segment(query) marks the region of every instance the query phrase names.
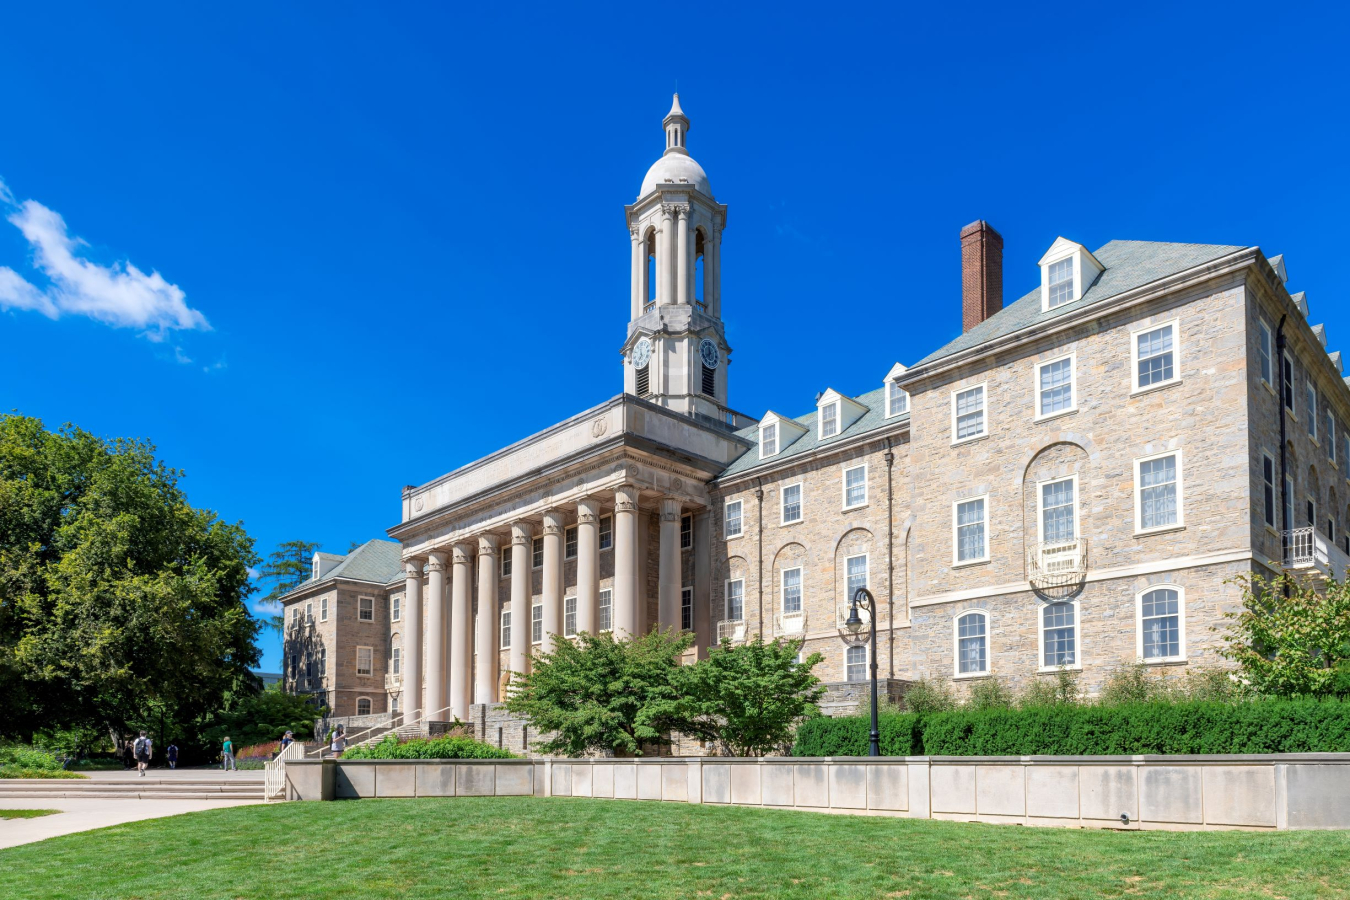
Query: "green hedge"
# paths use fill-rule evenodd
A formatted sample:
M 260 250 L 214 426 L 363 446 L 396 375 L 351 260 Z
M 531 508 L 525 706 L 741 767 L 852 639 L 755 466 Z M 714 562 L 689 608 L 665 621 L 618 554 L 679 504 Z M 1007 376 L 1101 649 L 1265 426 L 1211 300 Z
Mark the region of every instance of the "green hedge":
M 1350 702 L 1331 700 L 1268 700 L 1237 703 L 1205 702 L 1124 704 L 1119 706 L 1061 705 L 1017 709 L 961 710 L 923 715 L 895 714 L 881 717 L 881 750 L 884 755 L 972 756 L 1273 753 L 1350 751 Z M 867 753 L 868 718 L 864 717 L 808 720 L 798 729 L 794 756 L 861 756 Z
M 86 777 L 77 773 L 63 770 L 61 764 L 54 755 L 46 751 L 23 745 L 0 745 L 0 778 L 58 778 L 77 779 Z
M 395 736 L 389 735 L 379 743 L 350 749 L 343 754 L 343 759 L 507 759 L 516 758 L 513 753 L 470 738 L 461 736 L 430 739 L 417 739 L 400 743 Z

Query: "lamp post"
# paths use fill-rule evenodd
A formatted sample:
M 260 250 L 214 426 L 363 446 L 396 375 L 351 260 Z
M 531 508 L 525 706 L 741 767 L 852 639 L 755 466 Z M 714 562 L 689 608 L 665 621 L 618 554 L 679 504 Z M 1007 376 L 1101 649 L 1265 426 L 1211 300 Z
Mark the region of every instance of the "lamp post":
M 844 624 L 851 633 L 857 635 L 863 624 L 858 614 L 860 603 L 869 613 L 870 636 L 869 640 L 871 684 L 870 688 L 871 698 L 870 706 L 871 728 L 869 739 L 869 757 L 880 757 L 878 718 L 878 671 L 876 647 L 876 600 L 867 588 L 859 588 L 851 600 L 849 617 Z

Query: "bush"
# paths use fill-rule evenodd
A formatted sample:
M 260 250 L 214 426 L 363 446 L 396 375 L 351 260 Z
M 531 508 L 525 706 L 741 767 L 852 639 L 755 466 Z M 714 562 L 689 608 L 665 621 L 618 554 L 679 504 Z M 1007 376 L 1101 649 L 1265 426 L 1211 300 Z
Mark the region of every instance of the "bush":
M 1019 697 L 1019 705 L 1025 708 L 1077 704 L 1082 697 L 1078 685 L 1078 675 L 1076 671 L 1061 668 L 1055 674 L 1054 678 L 1033 678 Z
M 992 677 L 974 683 L 971 688 L 968 700 L 968 707 L 976 710 L 991 709 L 1009 709 L 1015 707 L 1016 695 L 1006 684 L 996 677 Z
M 417 739 L 401 742 L 391 733 L 378 743 L 349 749 L 343 755 L 343 760 L 362 759 L 511 759 L 517 756 L 511 752 L 464 736 L 453 736 L 431 739 Z
M 929 681 L 923 677 L 911 684 L 903 698 L 903 709 L 911 713 L 920 714 L 950 710 L 956 708 L 956 698 L 948 683 L 939 681 Z
M 65 771 L 53 753 L 23 745 L 0 745 L 0 778 L 67 778 L 76 779 L 86 777 L 73 772 Z
M 837 718 L 816 717 L 806 720 L 798 727 L 791 755 L 816 757 L 837 756 L 867 756 L 869 748 L 870 716 L 852 716 Z M 890 756 L 922 756 L 921 716 L 913 713 L 887 712 L 879 715 L 878 726 L 882 754 Z

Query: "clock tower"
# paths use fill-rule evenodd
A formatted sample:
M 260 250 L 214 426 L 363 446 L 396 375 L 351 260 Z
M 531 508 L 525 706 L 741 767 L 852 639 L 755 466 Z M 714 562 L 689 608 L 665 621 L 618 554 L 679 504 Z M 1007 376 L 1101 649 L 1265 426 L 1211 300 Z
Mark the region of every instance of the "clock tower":
M 624 347 L 625 392 L 688 415 L 728 422 L 727 373 L 730 351 L 726 343 L 720 308 L 720 244 L 728 207 L 715 201 L 704 169 L 689 155 L 686 139 L 690 126 L 676 95 L 671 109 L 663 121 L 666 150 L 645 175 L 637 200 L 624 208 L 631 239 L 631 315 Z

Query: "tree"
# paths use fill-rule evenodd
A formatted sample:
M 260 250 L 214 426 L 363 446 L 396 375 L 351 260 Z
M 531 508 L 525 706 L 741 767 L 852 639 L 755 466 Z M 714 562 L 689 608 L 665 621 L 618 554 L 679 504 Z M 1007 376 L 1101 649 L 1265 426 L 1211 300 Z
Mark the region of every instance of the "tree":
M 257 691 L 257 679 L 248 671 L 260 658 L 254 642 L 258 626 L 244 603 L 252 590 L 247 569 L 258 561 L 242 525 L 223 522 L 212 512 L 190 507 L 178 483 L 183 474 L 156 459 L 153 445 L 141 440 L 102 439 L 69 425 L 53 433 L 34 417 L 0 415 L 0 730 L 28 740 L 34 730 L 90 726 L 123 733 L 134 727 L 172 727 L 178 736 L 197 729 L 231 697 Z
M 1321 593 L 1309 583 L 1282 576 L 1271 579 L 1239 579 L 1243 589 L 1242 609 L 1225 614 L 1235 626 L 1225 637 L 1226 645 L 1220 654 L 1238 663 L 1244 679 L 1255 693 L 1270 696 L 1350 696 L 1350 582 L 1329 581 Z
M 816 704 L 826 691 L 811 671 L 823 658 L 815 653 L 800 663 L 796 661 L 803 641 L 766 642 L 759 636 L 739 646 L 726 643 L 711 650 L 707 658 L 677 672 L 678 691 L 684 698 L 686 723 L 680 730 L 721 744 L 725 752 L 735 756 L 753 756 L 785 751 L 791 745 L 793 729 L 799 720 L 817 711 Z
M 536 746 L 543 752 L 579 756 L 590 751 L 609 751 L 622 756 L 642 756 L 644 745 L 668 743 L 671 731 L 688 731 L 682 713 L 683 705 L 674 683 L 682 654 L 692 644 L 693 636 L 655 631 L 636 638 L 620 640 L 606 632 L 594 635 L 582 631 L 575 642 L 555 637 L 552 652 L 536 652 L 530 673 L 513 682 L 505 707 L 513 714 L 527 716 L 539 733 L 555 732 L 554 737 Z
M 241 747 L 270 742 L 278 742 L 287 730 L 292 731 L 296 740 L 306 742 L 313 740 L 314 723 L 327 711 L 310 703 L 307 697 L 269 690 L 245 698 L 232 709 L 218 717 L 215 725 L 207 731 L 206 738 L 214 744 L 228 735 L 236 746 Z
M 296 540 L 280 543 L 268 556 L 258 576 L 258 581 L 271 584 L 271 589 L 261 602 L 276 605 L 283 596 L 301 585 L 311 577 L 313 556 L 320 547 L 319 543 Z M 278 613 L 268 620 L 269 626 L 279 633 L 284 629 L 283 613 Z

